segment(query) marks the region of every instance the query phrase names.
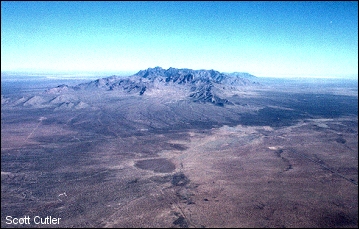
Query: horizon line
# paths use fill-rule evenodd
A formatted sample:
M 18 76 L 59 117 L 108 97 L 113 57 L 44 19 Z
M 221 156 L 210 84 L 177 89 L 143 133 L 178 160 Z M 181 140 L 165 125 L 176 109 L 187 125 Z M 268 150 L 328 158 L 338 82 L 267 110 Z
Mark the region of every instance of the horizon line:
M 65 78 L 70 77 L 83 77 L 110 76 L 114 75 L 123 76 L 130 76 L 140 71 L 154 68 L 159 67 L 163 69 L 167 70 L 175 67 L 170 67 L 166 69 L 159 66 L 149 67 L 145 69 L 135 70 L 105 70 L 101 71 L 95 70 L 33 70 L 35 69 L 27 70 L 1 70 L 1 78 L 4 77 L 19 76 L 23 75 L 43 77 L 50 77 L 52 76 L 59 77 L 59 74 L 64 76 Z M 354 73 L 348 74 L 349 73 L 341 74 L 312 74 L 288 73 L 266 74 L 262 74 L 258 72 L 254 73 L 246 71 L 220 71 L 213 69 L 205 69 L 192 69 L 195 70 L 214 70 L 223 73 L 227 74 L 232 73 L 247 73 L 259 78 L 311 78 L 316 79 L 314 78 L 343 79 L 358 79 L 358 73 Z M 176 68 L 179 69 L 191 69 L 189 68 Z

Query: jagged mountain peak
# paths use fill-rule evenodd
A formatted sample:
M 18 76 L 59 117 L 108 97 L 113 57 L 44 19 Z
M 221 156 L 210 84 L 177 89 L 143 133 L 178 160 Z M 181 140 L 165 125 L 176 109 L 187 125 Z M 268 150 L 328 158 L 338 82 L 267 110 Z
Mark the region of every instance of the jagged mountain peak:
M 164 91 L 168 92 L 173 91 L 179 91 L 184 95 L 196 102 L 210 102 L 217 105 L 232 104 L 229 100 L 225 99 L 227 93 L 226 90 L 234 90 L 238 87 L 252 85 L 256 84 L 248 79 L 247 79 L 250 74 L 240 73 L 232 73 L 234 74 L 223 73 L 212 69 L 208 70 L 203 69 L 199 70 L 195 70 L 186 68 L 175 68 L 171 67 L 167 69 L 158 66 L 156 67 L 142 70 L 131 76 L 127 77 L 122 77 L 114 76 L 98 79 L 90 82 L 77 85 L 73 89 L 78 90 L 87 89 L 85 90 L 99 89 L 111 91 L 122 91 L 126 93 L 135 93 L 142 96 L 155 91 L 159 92 Z M 240 75 L 247 76 L 247 78 L 242 78 Z
M 200 69 L 202 70 L 195 70 L 184 68 L 180 69 L 172 67 L 166 70 L 160 67 L 153 68 L 149 68 L 145 70 L 142 70 L 133 75 L 140 77 L 150 80 L 154 80 L 158 78 L 165 79 L 165 82 L 176 82 L 180 84 L 191 82 L 191 83 L 195 83 L 199 81 L 204 82 L 210 83 L 211 81 L 219 83 L 228 76 L 224 73 L 219 72 L 212 69 L 208 70 Z

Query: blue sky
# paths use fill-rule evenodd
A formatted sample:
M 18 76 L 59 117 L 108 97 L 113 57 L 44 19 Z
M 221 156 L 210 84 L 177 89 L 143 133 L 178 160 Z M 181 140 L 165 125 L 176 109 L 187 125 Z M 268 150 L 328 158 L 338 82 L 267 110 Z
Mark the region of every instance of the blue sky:
M 136 72 L 149 67 L 207 69 L 213 69 L 223 72 L 247 72 L 259 76 L 284 77 L 358 77 L 358 2 L 176 2 L 18 2 L 3 1 L 1 5 L 1 71 L 54 72 Z

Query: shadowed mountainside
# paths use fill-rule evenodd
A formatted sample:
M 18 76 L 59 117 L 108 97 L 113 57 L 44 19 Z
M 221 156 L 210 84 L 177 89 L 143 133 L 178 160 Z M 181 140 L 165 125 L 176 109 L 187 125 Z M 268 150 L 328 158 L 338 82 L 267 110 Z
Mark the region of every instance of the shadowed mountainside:
M 210 102 L 216 105 L 222 106 L 225 104 L 234 104 L 226 99 L 224 95 L 226 90 L 234 90 L 238 87 L 245 86 L 259 85 L 259 83 L 250 81 L 247 76 L 252 76 L 253 80 L 255 77 L 247 73 L 237 73 L 227 74 L 212 70 L 200 70 L 184 69 L 170 68 L 166 70 L 160 67 L 156 67 L 142 70 L 135 74 L 126 78 L 114 76 L 95 80 L 90 82 L 77 85 L 73 89 L 78 90 L 100 88 L 106 90 L 122 90 L 131 93 L 137 93 L 141 95 L 153 90 L 167 90 L 178 89 L 182 91 L 190 97 L 196 102 Z M 61 85 L 57 90 L 62 90 L 67 89 L 65 85 Z

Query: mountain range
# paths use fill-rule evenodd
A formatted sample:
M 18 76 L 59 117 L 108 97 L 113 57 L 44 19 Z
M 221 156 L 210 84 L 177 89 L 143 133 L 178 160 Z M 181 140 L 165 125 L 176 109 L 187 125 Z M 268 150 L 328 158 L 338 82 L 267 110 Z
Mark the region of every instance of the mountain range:
M 94 101 L 101 103 L 110 97 L 114 100 L 121 98 L 137 97 L 140 99 L 157 99 L 175 102 L 176 101 L 184 101 L 200 103 L 207 103 L 219 106 L 232 105 L 237 103 L 231 100 L 245 88 L 261 85 L 257 77 L 247 73 L 224 73 L 213 70 L 194 70 L 185 68 L 181 69 L 174 68 L 164 69 L 160 67 L 155 67 L 140 71 L 133 75 L 127 77 L 114 75 L 106 78 L 101 78 L 72 86 L 65 84 L 58 85 L 36 94 L 24 94 L 11 98 L 2 94 L 2 105 L 6 105 L 12 107 L 43 108 L 52 108 L 55 110 L 76 110 L 91 107 L 97 107 Z M 93 96 L 96 95 L 96 100 Z
M 251 74 L 238 72 L 232 73 L 223 73 L 213 70 L 203 70 L 181 69 L 173 68 L 165 69 L 158 67 L 142 70 L 135 74 L 126 78 L 117 76 L 113 76 L 99 79 L 87 83 L 83 83 L 76 86 L 72 87 L 73 90 L 87 90 L 100 89 L 110 91 L 124 91 L 128 93 L 133 93 L 141 95 L 150 94 L 156 91 L 173 91 L 174 93 L 180 91 L 195 102 L 210 102 L 216 105 L 222 106 L 225 104 L 232 104 L 230 101 L 224 98 L 229 90 L 236 90 L 237 87 L 246 86 L 250 86 L 261 85 L 257 82 L 251 80 L 257 78 Z M 70 87 L 66 85 L 61 85 L 51 91 L 59 91 L 68 90 Z

